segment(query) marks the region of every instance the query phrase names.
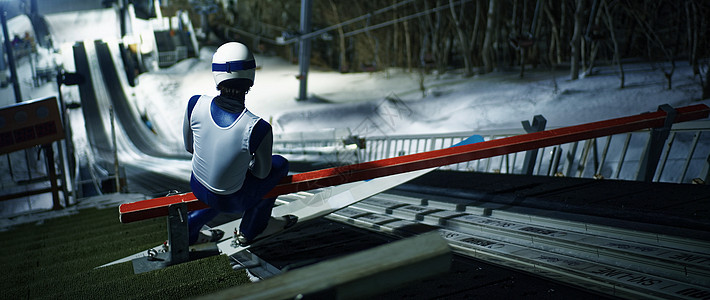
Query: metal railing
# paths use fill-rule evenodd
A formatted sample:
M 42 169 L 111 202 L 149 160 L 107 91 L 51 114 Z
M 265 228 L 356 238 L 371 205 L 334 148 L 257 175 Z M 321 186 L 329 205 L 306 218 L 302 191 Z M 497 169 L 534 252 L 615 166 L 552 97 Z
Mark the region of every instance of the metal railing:
M 187 57 L 187 48 L 183 46 L 177 46 L 175 50 L 169 51 L 158 51 L 158 63 L 159 67 L 167 67 L 171 66 L 175 64 L 179 61 Z
M 707 183 L 710 163 L 710 121 L 703 120 L 674 124 L 667 139 L 662 141 L 663 145 L 653 145 L 650 138 L 652 130 L 644 130 L 614 135 L 537 149 L 531 175 L 606 179 L 638 180 L 641 176 L 640 172 L 642 157 L 652 147 L 664 147 L 652 181 L 661 182 L 690 183 Z M 399 135 L 359 137 L 351 135 L 349 130 L 335 129 L 312 132 L 288 133 L 275 135 L 274 152 L 285 155 L 291 160 L 317 162 L 323 165 L 341 165 L 357 163 L 435 150 L 449 147 L 474 134 L 482 135 L 486 141 L 511 136 L 525 134 L 526 130 L 522 129 L 494 130 L 428 135 Z M 440 167 L 445 170 L 513 174 L 525 174 L 529 172 L 524 167 L 526 151 L 509 154 Z

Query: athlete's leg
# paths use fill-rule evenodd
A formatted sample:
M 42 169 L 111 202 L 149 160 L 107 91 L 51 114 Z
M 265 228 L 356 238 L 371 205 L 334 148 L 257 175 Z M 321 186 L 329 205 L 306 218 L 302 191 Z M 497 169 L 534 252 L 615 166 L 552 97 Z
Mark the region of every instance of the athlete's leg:
M 203 225 L 207 223 L 217 216 L 219 212 L 217 209 L 210 207 L 210 208 L 194 211 L 188 213 L 188 221 L 189 243 L 191 245 L 195 243 L 199 235 L 199 232 Z M 193 176 L 191 179 L 191 189 L 198 199 L 202 199 L 206 198 L 205 193 L 207 192 L 206 188 L 199 183 Z
M 263 179 L 259 179 L 248 173 L 241 189 L 236 193 L 229 195 L 220 195 L 212 193 L 208 190 L 193 177 L 191 179 L 191 186 L 193 193 L 199 200 L 205 202 L 212 209 L 199 219 L 196 218 L 199 214 L 194 217 L 196 221 L 190 222 L 190 217 L 188 220 L 191 241 L 197 238 L 197 234 L 203 225 L 207 223 L 220 212 L 226 212 L 235 213 L 244 212 L 240 227 L 240 231 L 249 239 L 253 239 L 266 228 L 276 198 L 261 199 L 263 196 L 276 186 L 281 179 L 288 174 L 289 165 L 287 160 L 281 156 L 277 155 L 272 155 L 272 168 L 268 176 Z
M 201 229 L 203 225 L 204 225 L 217 216 L 219 212 L 216 209 L 210 208 L 194 211 L 188 213 L 189 242 L 190 245 L 194 244 L 197 240 Z
M 272 168 L 268 176 L 264 179 L 260 179 L 248 174 L 241 191 L 243 191 L 245 196 L 251 199 L 260 199 L 250 208 L 245 210 L 240 227 L 240 232 L 249 240 L 253 239 L 265 229 L 271 214 L 276 197 L 263 199 L 261 198 L 267 193 L 276 186 L 281 179 L 288 174 L 289 165 L 287 160 L 279 155 L 272 155 Z

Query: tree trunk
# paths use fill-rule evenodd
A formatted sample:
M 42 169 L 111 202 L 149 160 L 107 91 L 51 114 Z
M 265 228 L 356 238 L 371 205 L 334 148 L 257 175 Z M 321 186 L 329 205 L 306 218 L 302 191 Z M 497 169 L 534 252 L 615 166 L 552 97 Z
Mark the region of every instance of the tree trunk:
M 379 42 L 378 38 L 373 35 L 371 30 L 366 30 L 365 33 L 366 37 L 365 41 L 369 44 L 372 50 L 372 54 L 373 58 L 366 62 L 369 64 L 375 64 L 373 70 L 379 70 L 384 67 L 381 60 L 379 52 Z M 362 8 L 360 1 L 354 1 L 355 6 L 358 12 L 362 12 L 367 10 Z M 372 20 L 371 16 L 365 20 L 365 27 L 370 27 Z
M 404 23 L 403 21 L 405 38 L 406 58 L 407 68 L 409 72 L 411 72 L 413 67 L 412 62 L 412 56 L 411 43 L 409 26 L 409 22 L 405 21 Z
M 689 57 L 689 61 L 693 69 L 695 75 L 699 74 L 699 69 L 697 57 L 698 32 L 697 25 L 697 19 L 696 8 L 693 2 L 688 1 L 685 6 L 687 28 L 688 42 L 688 46 L 690 54 Z
M 549 51 L 548 58 L 553 66 L 562 62 L 560 43 L 560 39 L 559 30 L 557 26 L 556 21 L 549 8 L 547 1 L 543 6 L 544 12 L 548 18 L 551 26 L 551 31 L 550 46 Z M 552 54 L 556 52 L 556 56 Z
M 372 34 L 370 30 L 369 30 L 367 31 L 366 32 L 367 40 L 370 44 L 371 45 L 374 57 L 375 70 L 379 70 L 384 67 L 381 61 L 381 59 L 379 53 L 379 42 L 377 38 L 373 35 Z M 371 25 L 368 20 L 367 26 Z
M 462 27 L 461 22 L 455 11 L 454 6 L 453 0 L 449 0 L 450 6 L 451 17 L 454 22 L 456 31 L 458 36 L 461 54 L 463 58 L 464 62 L 464 76 L 469 77 L 473 75 L 472 68 L 470 60 L 470 52 L 469 43 L 466 38 L 466 35 Z M 462 4 L 459 12 L 463 15 L 464 9 L 464 5 Z
M 495 29 L 498 15 L 497 10 L 497 0 L 489 0 L 489 6 L 487 22 L 485 39 L 484 40 L 482 52 L 482 57 L 484 65 L 484 69 L 486 73 L 492 72 L 494 67 L 493 56 L 493 43 L 496 35 Z
M 439 46 L 438 50 L 438 54 L 436 57 L 435 55 L 438 73 L 440 75 L 445 72 L 448 59 L 448 55 L 450 47 L 450 40 L 445 33 L 449 32 L 448 28 L 445 28 L 444 19 L 441 10 L 437 10 L 434 14 L 436 22 L 434 28 L 436 35 L 436 39 L 439 43 L 444 45 L 443 49 Z M 434 7 L 441 7 L 441 1 L 437 0 Z
M 519 51 L 520 59 L 520 67 L 519 78 L 524 78 L 525 64 L 526 48 L 522 47 L 521 46 Z
M 585 67 L 585 74 L 591 74 L 593 69 L 597 53 L 598 53 L 600 41 L 594 39 L 593 35 L 593 31 L 595 27 L 599 25 L 599 19 L 601 18 L 602 10 L 599 9 L 599 0 L 594 0 L 593 4 L 585 35 L 589 39 L 590 49 L 588 64 Z
M 432 43 L 430 36 L 430 33 L 428 29 L 425 21 L 421 21 L 416 23 L 419 24 L 419 31 L 420 35 L 419 40 L 420 41 L 419 46 L 419 62 L 420 68 L 428 72 L 430 64 L 431 54 L 429 49 L 428 44 Z
M 707 70 L 705 73 L 705 83 L 703 87 L 702 98 L 703 99 L 709 99 L 710 97 L 710 65 L 707 69 Z
M 442 54 L 439 61 L 438 68 L 438 72 L 437 77 L 446 72 L 446 67 L 447 67 L 450 60 L 449 58 L 452 51 L 453 46 L 455 37 L 452 35 L 445 35 L 444 38 L 446 38 L 446 42 L 444 44 L 445 46 L 442 52 Z M 449 28 L 444 32 L 449 32 L 453 29 Z
M 348 72 L 349 68 L 347 63 L 346 48 L 344 33 L 342 26 L 337 27 L 339 42 L 339 70 L 341 73 Z M 333 0 L 329 0 L 330 4 L 332 8 L 335 19 L 337 23 L 340 23 L 340 20 L 337 8 Z
M 401 52 L 399 45 L 399 39 L 398 41 L 400 35 L 399 24 L 392 24 L 393 32 L 393 36 L 391 40 L 392 44 L 392 48 L 387 50 L 392 50 L 388 56 L 393 58 L 388 60 L 390 61 L 388 67 L 401 66 L 401 56 L 397 54 Z M 398 15 L 395 9 L 392 14 L 392 19 L 394 20 L 398 19 Z M 396 4 L 396 0 L 392 0 L 392 4 Z
M 566 31 L 567 25 L 567 10 L 566 5 L 567 1 L 559 1 L 560 5 L 560 34 L 559 32 L 560 41 L 567 41 L 566 37 L 567 33 Z M 558 2 L 554 0 L 550 0 L 553 2 L 551 3 L 556 3 Z
M 433 62 L 438 71 L 441 52 L 441 42 L 438 25 L 437 27 L 432 19 L 431 13 L 421 17 L 424 22 L 420 22 L 422 31 L 426 38 L 422 40 L 422 46 L 424 59 L 423 64 L 427 65 Z M 430 9 L 428 1 L 424 1 L 424 9 L 425 11 Z M 429 37 L 429 42 L 425 41 L 427 36 Z
M 517 14 L 518 8 L 518 0 L 513 0 L 512 6 L 512 10 L 510 22 L 512 29 L 512 30 L 515 34 L 519 34 L 520 32 L 518 22 L 518 12 Z
M 623 67 L 621 63 L 621 58 L 620 60 L 621 55 L 613 24 L 613 20 L 609 10 L 608 5 L 604 0 L 602 4 L 604 10 L 606 22 L 605 22 L 610 33 L 610 37 L 612 41 L 614 53 L 614 60 L 617 65 L 619 70 L 620 82 L 620 88 L 624 89 L 625 85 L 625 76 Z
M 582 32 L 579 44 L 579 59 L 580 71 L 582 74 L 586 74 L 587 68 L 586 70 L 587 65 L 586 61 L 587 57 L 586 50 L 587 50 L 586 39 L 582 36 L 584 35 Z
M 469 48 L 472 54 L 476 50 L 476 46 L 479 45 L 477 42 L 479 38 L 479 33 L 481 20 L 480 19 L 482 9 L 481 8 L 481 1 L 477 0 L 476 1 L 476 8 L 474 21 L 474 25 L 470 41 Z M 480 61 L 477 60 L 477 63 L 472 63 L 475 65 L 479 65 L 480 67 Z M 482 51 L 478 51 L 479 54 Z
M 547 0 L 537 0 L 533 15 L 532 23 L 531 28 L 531 34 L 534 44 L 532 45 L 530 53 L 529 52 L 528 57 L 533 58 L 532 63 L 533 69 L 537 68 L 540 61 L 540 50 L 539 44 L 535 41 L 539 40 L 539 36 L 542 31 L 542 24 L 539 20 L 541 12 L 541 7 Z
M 580 56 L 581 38 L 583 10 L 584 0 L 577 0 L 575 13 L 574 16 L 574 30 L 571 42 L 571 50 L 570 77 L 573 81 L 579 78 Z
M 672 80 L 675 69 L 675 62 L 673 58 L 671 58 L 671 66 L 670 70 L 666 71 L 664 69 L 664 74 L 667 80 L 668 86 L 668 90 L 671 90 L 672 88 Z

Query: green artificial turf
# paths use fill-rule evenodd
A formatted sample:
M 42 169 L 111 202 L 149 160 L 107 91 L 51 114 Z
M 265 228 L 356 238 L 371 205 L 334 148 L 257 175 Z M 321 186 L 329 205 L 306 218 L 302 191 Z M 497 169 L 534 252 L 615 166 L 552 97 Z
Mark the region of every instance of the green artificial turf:
M 167 237 L 165 219 L 159 218 L 122 225 L 118 220 L 118 210 L 114 208 L 104 209 L 85 209 L 75 215 L 47 220 L 41 224 L 25 224 L 0 233 L 2 244 L 0 248 L 0 289 L 3 299 L 26 299 L 49 298 L 76 299 L 178 299 L 206 294 L 249 282 L 244 273 L 232 271 L 227 256 L 220 255 L 169 267 L 165 269 L 139 274 L 133 274 L 132 263 L 128 262 L 99 269 L 95 267 L 153 247 L 164 241 Z

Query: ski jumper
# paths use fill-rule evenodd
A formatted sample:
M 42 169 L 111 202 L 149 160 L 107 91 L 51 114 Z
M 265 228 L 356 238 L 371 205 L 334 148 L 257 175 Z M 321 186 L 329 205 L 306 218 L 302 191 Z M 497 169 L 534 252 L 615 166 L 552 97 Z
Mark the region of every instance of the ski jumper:
M 188 222 L 191 245 L 197 239 L 200 229 L 220 212 L 243 213 L 240 232 L 252 240 L 266 228 L 276 198 L 262 199 L 288 172 L 288 161 L 281 156 L 271 155 L 272 137 L 271 127 L 268 123 L 243 107 L 243 103 L 225 97 L 193 96 L 188 103 L 183 129 L 186 150 L 193 153 L 192 161 L 191 188 L 194 195 L 201 201 L 207 204 L 210 208 L 191 212 L 188 216 Z

